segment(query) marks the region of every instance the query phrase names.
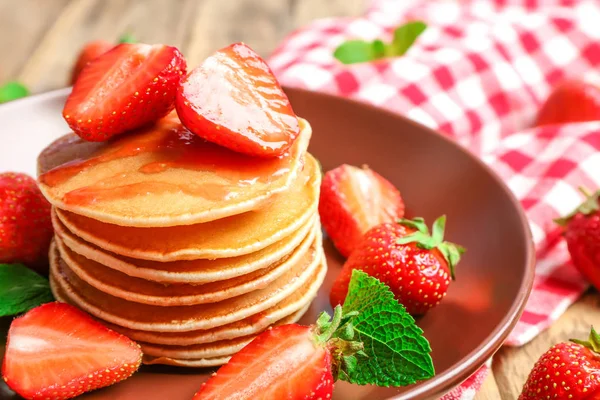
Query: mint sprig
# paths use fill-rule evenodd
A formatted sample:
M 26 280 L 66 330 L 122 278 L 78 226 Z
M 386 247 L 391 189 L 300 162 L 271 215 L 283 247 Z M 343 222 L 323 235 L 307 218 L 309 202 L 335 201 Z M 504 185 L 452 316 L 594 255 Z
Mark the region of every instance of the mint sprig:
M 338 46 L 334 52 L 334 57 L 344 64 L 349 64 L 372 61 L 385 58 L 401 56 L 404 55 L 426 28 L 426 24 L 421 21 L 412 21 L 398 27 L 394 32 L 392 43 L 384 43 L 382 40 L 378 39 L 371 42 L 362 40 L 350 40 L 345 42 Z
M 48 280 L 39 275 L 35 272 L 20 264 L 0 264 L 0 317 L 19 314 L 44 303 L 50 302 L 54 300 L 53 296 L 51 292 Z
M 359 270 L 354 270 L 350 281 L 348 294 L 342 307 L 345 316 L 355 314 L 347 321 L 353 325 L 355 333 L 354 340 L 362 342 L 365 355 L 356 354 L 356 366 L 348 372 L 347 376 L 340 375 L 340 379 L 357 384 L 374 384 L 380 386 L 404 386 L 432 377 L 435 372 L 430 354 L 431 348 L 421 329 L 417 326 L 413 318 L 395 298 L 390 289 L 380 281 Z
M 18 82 L 8 82 L 0 87 L 0 104 L 15 100 L 29 95 L 29 91 L 25 86 Z
M 417 326 L 413 318 L 395 298 L 390 289 L 377 279 L 359 270 L 353 270 L 348 293 L 343 306 L 335 307 L 333 318 L 324 312 L 319 316 L 315 329 L 315 341 L 321 345 L 325 345 L 330 349 L 332 356 L 332 373 L 334 378 L 361 385 L 396 386 L 406 386 L 431 377 L 435 374 L 430 354 L 431 348 L 421 329 Z

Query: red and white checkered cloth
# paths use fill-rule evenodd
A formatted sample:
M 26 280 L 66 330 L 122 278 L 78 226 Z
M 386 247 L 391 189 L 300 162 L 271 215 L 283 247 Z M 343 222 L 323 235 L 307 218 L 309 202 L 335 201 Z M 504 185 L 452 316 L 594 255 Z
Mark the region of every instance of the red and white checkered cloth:
M 537 253 L 536 277 L 532 294 L 521 319 L 505 344 L 518 346 L 526 343 L 557 319 L 587 288 L 587 284 L 569 262 L 568 252 L 552 219 L 568 213 L 583 200 L 577 190 L 579 186 L 600 187 L 600 122 L 580 123 L 539 128 L 530 128 L 540 106 L 554 86 L 564 78 L 580 78 L 594 71 L 600 72 L 600 5 L 599 1 L 551 0 L 374 0 L 362 18 L 318 20 L 289 35 L 268 61 L 282 84 L 342 95 L 387 108 L 449 135 L 486 161 L 505 181 L 519 199 L 529 218 Z M 333 50 L 346 39 L 357 38 L 371 40 L 378 38 L 390 39 L 394 28 L 408 20 L 424 20 L 429 26 L 404 57 L 370 63 L 343 65 L 333 58 Z M 474 377 L 448 395 L 445 399 L 471 399 L 489 369 L 485 365 Z

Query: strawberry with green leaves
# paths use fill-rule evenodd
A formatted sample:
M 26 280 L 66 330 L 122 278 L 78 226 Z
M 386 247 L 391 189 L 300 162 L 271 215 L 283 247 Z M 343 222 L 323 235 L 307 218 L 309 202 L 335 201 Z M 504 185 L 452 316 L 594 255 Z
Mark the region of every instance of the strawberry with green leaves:
M 410 314 L 419 315 L 438 305 L 446 294 L 451 279 L 454 279 L 454 269 L 465 249 L 455 244 L 444 241 L 446 217 L 442 216 L 434 222 L 431 235 L 422 218 L 409 219 L 401 219 L 396 223 L 387 223 L 376 226 L 367 232 L 360 243 L 345 263 L 330 292 L 330 301 L 333 306 L 342 303 L 346 295 L 353 270 L 361 270 L 388 285 L 398 301 L 404 305 Z
M 314 326 L 286 325 L 270 329 L 260 335 L 235 355 L 200 388 L 193 400 L 259 399 L 315 400 L 331 398 L 334 383 L 337 379 L 361 385 L 371 384 L 381 386 L 405 386 L 431 377 L 434 373 L 430 352 L 431 348 L 412 318 L 384 284 L 360 271 L 355 271 L 352 276 L 347 297 L 343 305 L 335 307 L 333 318 L 323 312 Z
M 588 341 L 573 340 L 556 344 L 541 356 L 531 371 L 520 395 L 518 400 L 562 399 L 581 400 L 589 400 L 600 399 L 600 355 L 600 335 L 592 328 Z
M 555 221 L 564 227 L 564 235 L 572 261 L 575 266 L 587 280 L 593 284 L 596 288 L 600 289 L 600 190 L 592 194 L 587 192 L 585 189 L 581 189 L 584 194 L 586 199 L 578 208 L 568 215 Z
M 141 363 L 142 353 L 139 346 L 128 338 L 103 326 L 88 315 L 73 306 L 64 303 L 52 302 L 36 307 L 13 321 L 9 329 L 2 371 L 3 378 L 9 387 L 26 399 L 51 399 L 56 400 L 69 399 L 89 391 L 108 386 L 128 378 L 138 369 Z

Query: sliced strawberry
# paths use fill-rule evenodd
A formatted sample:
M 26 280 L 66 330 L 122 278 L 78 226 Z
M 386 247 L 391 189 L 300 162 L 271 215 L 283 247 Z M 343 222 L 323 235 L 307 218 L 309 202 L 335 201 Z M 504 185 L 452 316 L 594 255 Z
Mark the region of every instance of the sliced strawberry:
M 538 114 L 535 126 L 554 124 L 600 120 L 600 84 L 575 80 L 570 80 L 562 83 L 555 88 L 541 108 Z
M 259 336 L 235 355 L 206 382 L 195 396 L 193 400 L 260 399 L 286 399 L 290 400 L 321 399 L 331 399 L 333 384 L 331 366 L 331 355 L 327 347 L 317 344 L 312 327 L 291 324 L 270 329 Z
M 131 44 L 126 43 L 119 45 L 92 61 L 81 73 L 74 86 L 63 111 L 63 116 L 73 131 L 87 141 L 104 141 L 113 136 L 157 120 L 174 108 L 175 93 L 186 70 L 186 63 L 180 52 L 174 47 L 163 45 Z
M 21 317 L 14 320 L 9 329 L 2 374 L 8 386 L 26 399 L 50 399 L 57 400 L 73 398 L 85 392 L 114 384 L 131 376 L 140 366 L 142 353 L 138 345 L 126 337 L 105 327 L 83 312 L 72 306 L 64 303 L 53 302 L 34 308 Z
M 348 257 L 361 240 L 364 233 L 371 228 L 382 223 L 394 221 L 404 215 L 404 203 L 398 190 L 387 180 L 366 166 L 361 168 L 344 164 L 327 172 L 322 181 L 319 206 L 320 217 L 324 228 L 336 247 L 342 255 Z
M 191 71 L 177 92 L 176 109 L 183 124 L 194 133 L 208 140 L 236 151 L 258 156 L 272 157 L 281 155 L 288 149 L 299 134 L 299 124 L 286 95 L 264 60 L 244 43 L 236 43 L 220 50 L 205 60 L 201 66 Z

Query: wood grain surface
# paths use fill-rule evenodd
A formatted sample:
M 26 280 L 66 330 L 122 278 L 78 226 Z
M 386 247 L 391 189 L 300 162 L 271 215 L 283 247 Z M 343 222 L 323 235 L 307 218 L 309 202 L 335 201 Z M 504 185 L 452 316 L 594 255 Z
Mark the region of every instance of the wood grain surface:
M 147 0 L 143 1 L 111 0 L 0 0 L 0 83 L 10 80 L 22 81 L 33 92 L 41 92 L 66 86 L 71 67 L 79 50 L 86 42 L 96 39 L 115 40 L 124 33 L 132 33 L 140 42 L 172 44 L 181 49 L 192 67 L 214 50 L 236 41 L 245 41 L 263 56 L 268 56 L 286 34 L 315 18 L 360 15 L 368 0 Z M 597 292 L 589 292 L 563 315 L 551 328 L 522 348 L 502 348 L 494 358 L 493 371 L 476 397 L 477 400 L 505 399 L 510 400 L 516 399 L 529 371 L 539 356 L 554 343 L 574 337 L 586 337 L 591 323 L 600 326 L 600 315 Z

